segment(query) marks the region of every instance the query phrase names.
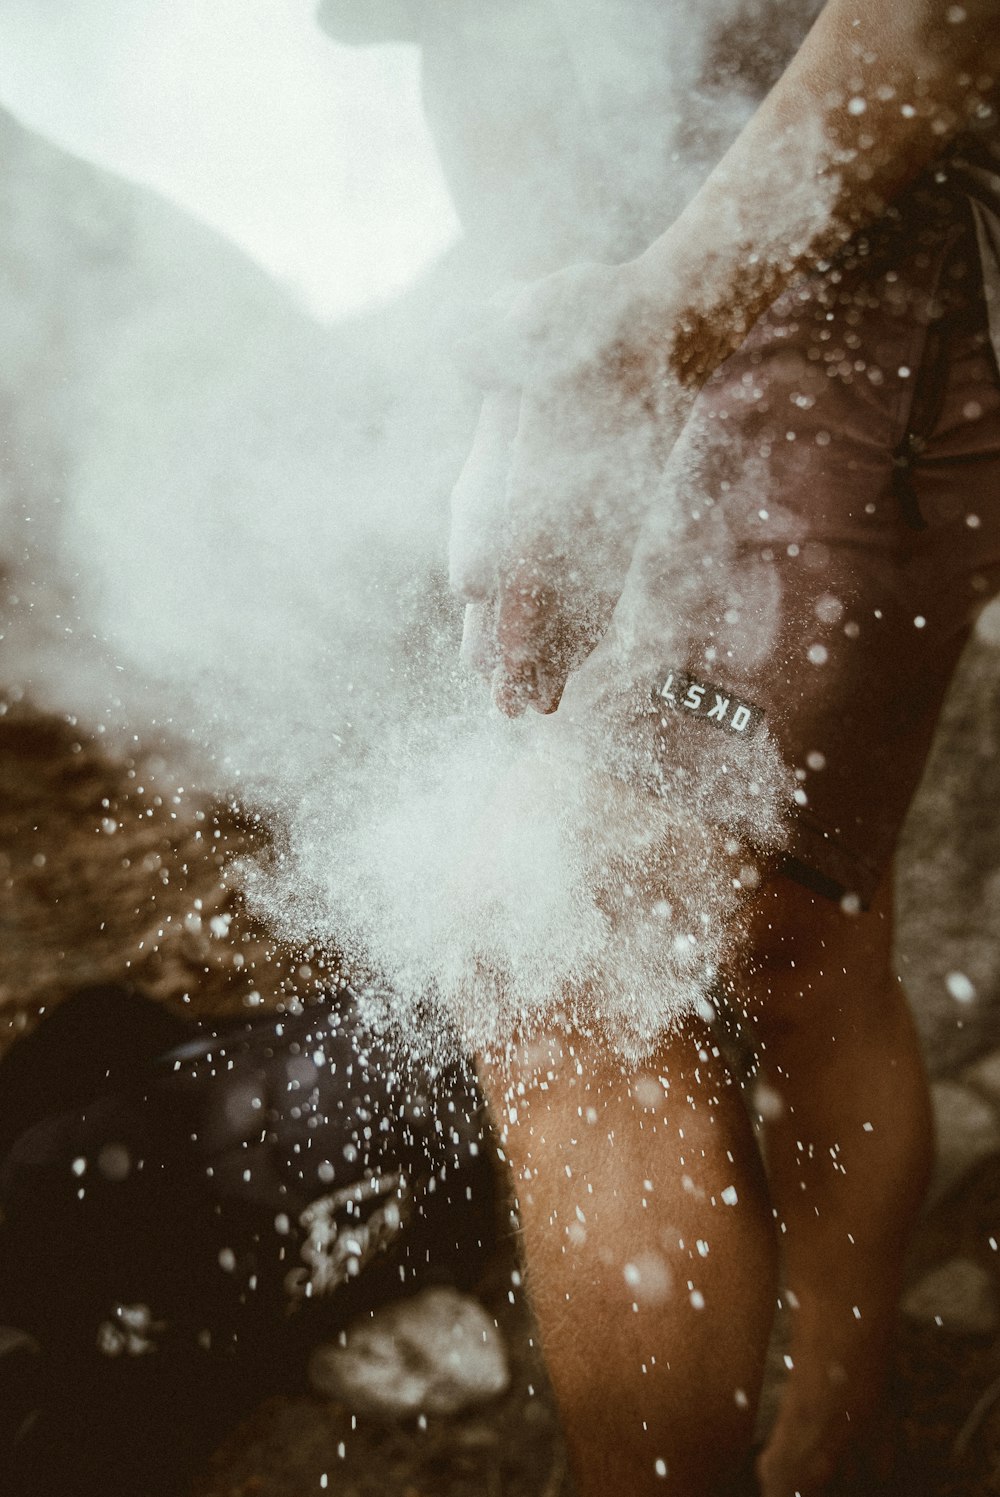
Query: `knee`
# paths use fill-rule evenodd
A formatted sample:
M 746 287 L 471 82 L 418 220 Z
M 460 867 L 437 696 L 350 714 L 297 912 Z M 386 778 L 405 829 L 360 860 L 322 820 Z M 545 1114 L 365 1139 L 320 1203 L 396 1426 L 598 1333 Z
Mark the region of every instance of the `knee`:
M 854 911 L 783 876 L 775 876 L 760 892 L 746 920 L 742 948 L 726 977 L 738 1005 L 755 1025 L 775 1029 L 795 1028 L 814 1020 L 818 1009 L 831 1014 L 871 1004 L 875 994 L 897 995 L 899 1003 L 905 1002 L 894 973 L 891 882 L 887 880 L 867 911 Z
M 507 1154 L 515 1167 L 543 1151 L 550 1155 L 569 1148 L 598 1158 L 607 1139 L 623 1148 L 628 1138 L 645 1139 L 644 1150 L 654 1159 L 667 1129 L 713 1127 L 734 1085 L 711 1030 L 702 1018 L 693 1016 L 664 1035 L 651 1053 L 639 1061 L 628 1060 L 611 1035 L 602 1030 L 550 1033 L 507 1047 L 502 1055 L 479 1061 L 480 1078 Z

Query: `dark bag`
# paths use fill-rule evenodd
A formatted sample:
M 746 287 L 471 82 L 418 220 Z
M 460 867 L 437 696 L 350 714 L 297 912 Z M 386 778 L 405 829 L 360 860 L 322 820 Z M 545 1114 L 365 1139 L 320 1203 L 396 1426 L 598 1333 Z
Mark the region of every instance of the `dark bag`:
M 476 1277 L 493 1234 L 492 1178 L 480 1095 L 467 1068 L 418 1066 L 364 1027 L 349 989 L 292 1017 L 266 1018 L 218 1031 L 185 1024 L 129 989 L 90 989 L 73 996 L 0 1062 L 0 1321 L 32 1336 L 42 1350 L 38 1417 L 10 1455 L 15 1491 L 135 1494 L 175 1491 L 179 1473 L 252 1402 L 279 1388 L 300 1385 L 308 1351 L 355 1315 L 428 1278 L 466 1284 Z

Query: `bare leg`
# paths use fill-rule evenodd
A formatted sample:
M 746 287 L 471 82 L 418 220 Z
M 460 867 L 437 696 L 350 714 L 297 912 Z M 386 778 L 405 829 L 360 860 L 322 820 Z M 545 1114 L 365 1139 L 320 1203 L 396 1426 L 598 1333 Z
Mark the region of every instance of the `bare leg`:
M 832 1476 L 864 1441 L 888 1372 L 903 1257 L 909 1233 L 926 1189 L 931 1159 L 931 1125 L 927 1084 L 906 999 L 891 966 L 891 887 L 885 887 L 871 912 L 853 916 L 781 879 L 763 895 L 756 950 L 768 955 L 748 984 L 766 1079 L 780 1100 L 780 1112 L 767 1130 L 768 1171 L 793 1302 L 792 1369 L 783 1408 L 759 1466 L 764 1497 L 810 1497 L 825 1490 Z
M 758 1154 L 741 1098 L 701 1025 L 666 1039 L 659 1054 L 638 1071 L 627 1072 L 611 1048 L 579 1033 L 524 1047 L 481 1069 L 513 1172 L 523 1226 L 530 1287 L 581 1497 L 676 1492 L 691 1497 L 721 1491 L 748 1449 L 775 1297 L 774 1231 Z

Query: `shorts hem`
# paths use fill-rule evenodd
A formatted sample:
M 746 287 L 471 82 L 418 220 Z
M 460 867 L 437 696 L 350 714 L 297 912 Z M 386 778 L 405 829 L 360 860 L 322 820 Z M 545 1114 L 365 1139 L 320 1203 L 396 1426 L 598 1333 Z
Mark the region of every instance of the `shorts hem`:
M 855 895 L 864 909 L 869 907 L 882 880 L 884 868 L 849 851 L 831 832 L 797 818 L 792 825 L 779 870 L 819 894 L 838 901 L 846 895 Z

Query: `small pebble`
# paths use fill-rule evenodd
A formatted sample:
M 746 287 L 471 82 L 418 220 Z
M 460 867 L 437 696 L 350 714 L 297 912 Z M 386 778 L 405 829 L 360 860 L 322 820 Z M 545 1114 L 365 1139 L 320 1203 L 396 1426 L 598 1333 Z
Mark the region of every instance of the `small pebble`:
M 506 1346 L 494 1322 L 476 1300 L 450 1287 L 426 1289 L 412 1298 L 393 1303 L 354 1323 L 342 1339 L 344 1344 L 325 1344 L 312 1353 L 308 1375 L 315 1391 L 338 1400 L 355 1412 L 393 1419 L 424 1415 L 449 1415 L 502 1394 L 510 1384 Z
M 990 1274 L 973 1260 L 957 1257 L 928 1273 L 903 1296 L 902 1310 L 909 1318 L 924 1324 L 935 1324 L 950 1332 L 969 1335 L 990 1335 L 997 1329 L 1000 1319 L 996 1288 Z

